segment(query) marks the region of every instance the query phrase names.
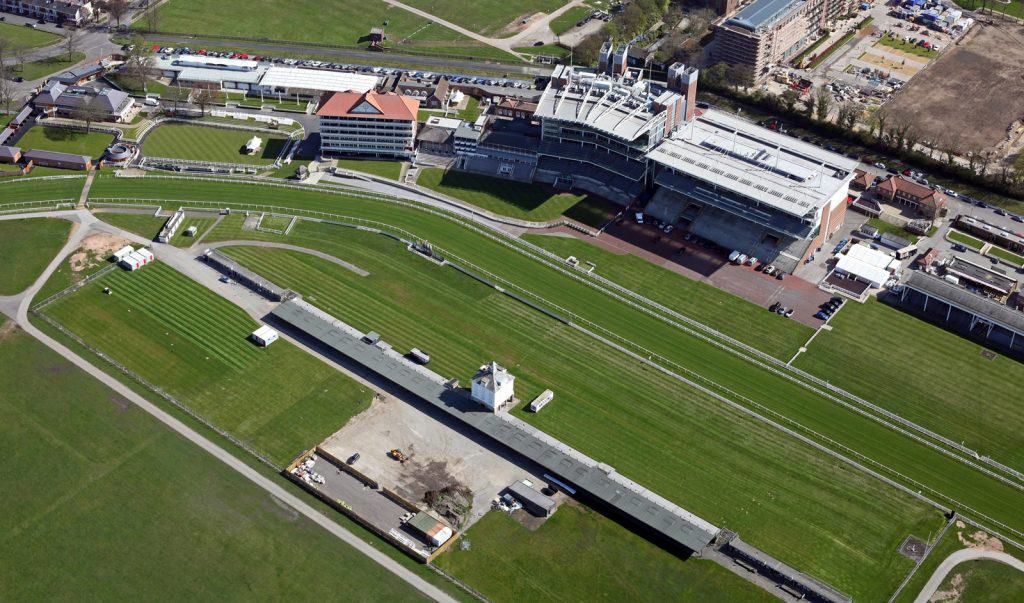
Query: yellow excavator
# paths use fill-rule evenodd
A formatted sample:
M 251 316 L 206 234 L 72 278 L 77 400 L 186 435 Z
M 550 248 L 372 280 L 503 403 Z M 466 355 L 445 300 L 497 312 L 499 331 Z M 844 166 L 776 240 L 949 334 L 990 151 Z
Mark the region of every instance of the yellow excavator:
M 388 455 L 395 460 L 401 463 L 405 463 L 408 459 L 408 456 L 400 449 L 396 448 L 389 451 Z

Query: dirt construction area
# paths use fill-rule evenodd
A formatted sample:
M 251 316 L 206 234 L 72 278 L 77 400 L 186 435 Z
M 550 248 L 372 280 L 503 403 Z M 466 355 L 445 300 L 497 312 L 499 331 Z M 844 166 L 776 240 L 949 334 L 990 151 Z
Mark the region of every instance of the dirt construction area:
M 907 121 L 920 132 L 922 140 L 931 141 L 938 149 L 950 145 L 963 153 L 967 151 L 994 149 L 999 157 L 1014 152 L 1019 147 L 1024 130 L 1020 127 L 1024 116 L 1024 78 L 1020 67 L 1024 64 L 1024 27 L 1008 23 L 998 23 L 991 25 L 976 25 L 959 44 L 914 78 L 885 108 L 892 121 Z
M 500 454 L 483 445 L 489 438 L 481 434 L 462 432 L 471 428 L 448 424 L 424 412 L 418 407 L 390 396 L 375 399 L 370 408 L 351 419 L 347 425 L 324 441 L 320 447 L 343 461 L 358 452 L 361 456 L 352 467 L 415 504 L 422 504 L 426 493 L 454 486 L 464 486 L 472 492 L 472 509 L 466 524 L 458 527 L 463 530 L 481 517 L 491 507 L 491 502 L 498 494 L 517 480 L 528 479 L 539 488 L 546 482 Z M 409 459 L 401 463 L 387 454 L 391 449 L 400 449 Z

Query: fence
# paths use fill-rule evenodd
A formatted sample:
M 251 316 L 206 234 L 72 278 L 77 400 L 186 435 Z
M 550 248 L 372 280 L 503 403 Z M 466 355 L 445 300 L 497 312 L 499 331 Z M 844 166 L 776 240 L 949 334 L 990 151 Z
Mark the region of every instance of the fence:
M 885 424 L 880 417 L 874 417 L 862 409 L 856 409 L 849 403 L 799 381 L 793 374 L 803 376 L 810 381 L 822 383 L 827 390 L 852 398 L 853 396 L 801 371 L 787 367 L 785 363 L 666 308 L 600 277 L 595 277 L 608 286 L 604 287 L 588 278 L 584 278 L 579 274 L 564 270 L 562 259 L 522 241 L 512 242 L 508 236 L 497 236 L 493 232 L 483 230 L 476 224 L 469 224 L 451 213 L 425 207 L 421 204 L 385 197 L 355 194 L 345 191 L 272 183 L 269 185 L 310 190 L 368 198 L 414 208 L 427 213 L 445 217 L 524 255 L 530 256 L 526 249 L 530 249 L 543 256 L 557 258 L 557 263 L 534 257 L 539 262 L 566 274 L 595 288 L 602 289 L 611 296 L 649 315 L 653 316 L 720 348 L 743 358 L 775 374 L 783 377 L 851 410 Z M 877 467 L 881 470 L 958 508 L 967 510 L 1018 535 L 1024 534 L 957 501 L 879 462 L 869 458 L 824 435 L 802 425 L 783 415 L 702 376 L 635 343 L 548 301 L 541 297 L 450 253 L 436 247 L 439 253 L 454 259 L 488 277 L 558 310 L 573 320 L 590 327 L 594 335 L 601 331 L 609 337 L 606 341 L 618 340 L 617 348 L 635 355 L 640 360 L 685 381 L 689 381 L 677 373 L 655 363 L 654 359 L 688 375 L 742 401 L 752 408 L 747 408 L 723 397 L 721 399 L 751 412 L 758 418 L 801 439 L 806 438 L 758 413 L 770 415 L 859 459 L 864 463 Z M 395 232 L 412 241 L 422 242 L 419 237 L 402 229 L 376 221 L 311 210 L 248 204 L 226 203 L 252 209 L 297 215 L 310 215 L 318 219 L 332 221 L 341 218 L 358 226 L 368 227 L 373 230 Z M 823 447 L 825 451 L 895 486 L 917 498 L 924 500 L 945 511 L 946 507 L 884 476 L 849 458 Z M 1009 480 L 979 466 L 975 463 L 955 456 L 951 452 L 893 425 L 887 425 L 893 429 L 997 479 L 1012 484 Z M 635 301 L 637 298 L 699 329 L 715 334 L 720 340 L 696 331 L 657 313 Z M 889 412 L 898 421 L 919 430 L 927 431 Z M 181 203 L 207 205 L 206 201 L 185 201 Z M 974 454 L 977 460 L 992 464 L 991 460 Z M 754 358 L 744 356 L 743 350 L 748 351 Z M 610 289 L 624 293 L 629 299 L 623 297 Z M 1016 470 L 1007 468 L 1009 474 L 1015 474 Z M 738 349 L 734 349 L 725 342 L 735 345 Z M 936 435 L 939 441 L 948 440 Z M 970 450 L 957 444 L 959 449 Z M 889 413 L 875 406 L 880 412 Z M 862 401 L 868 406 L 875 405 Z
M 89 283 L 107 274 L 117 268 L 116 264 L 111 264 L 107 266 L 64 289 L 34 304 L 30 309 L 32 312 L 36 312 L 83 287 Z
M 77 199 L 63 199 L 51 201 L 31 201 L 0 204 L 0 215 L 7 214 L 26 213 L 34 211 L 53 211 L 63 209 L 73 209 L 77 203 Z

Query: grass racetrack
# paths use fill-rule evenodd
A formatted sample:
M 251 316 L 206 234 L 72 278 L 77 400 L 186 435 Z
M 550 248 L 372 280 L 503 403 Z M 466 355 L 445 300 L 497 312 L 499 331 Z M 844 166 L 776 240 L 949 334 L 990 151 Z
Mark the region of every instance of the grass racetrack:
M 370 270 L 371 276 L 357 283 L 330 263 L 271 250 L 256 251 L 268 264 L 253 265 L 270 279 L 330 303 L 328 310 L 362 328 L 372 325 L 396 346 L 417 346 L 430 352 L 442 373 L 462 376 L 492 357 L 509 366 L 522 382 L 525 396 L 551 386 L 563 403 L 524 418 L 700 515 L 739 531 L 748 541 L 855 596 L 873 600 L 888 595 L 909 563 L 895 554 L 896 544 L 908 533 L 928 533 L 937 516 L 884 484 L 793 439 L 638 363 L 487 288 L 443 272 L 388 241 L 390 248 L 367 250 L 365 237 L 380 237 L 337 227 L 301 223 L 285 240 L 335 254 Z M 450 258 L 468 258 L 480 269 L 504 277 L 525 290 L 542 293 L 545 303 L 571 312 L 612 336 L 622 336 L 682 371 L 694 370 L 710 388 L 818 438 L 831 438 L 830 447 L 847 447 L 882 471 L 893 470 L 940 495 L 957 499 L 965 513 L 980 512 L 1019 531 L 1023 493 L 794 383 L 581 284 L 460 224 L 416 209 L 302 189 L 286 189 L 157 178 L 131 180 L 99 178 L 92 188 L 95 196 L 195 198 L 219 206 L 253 201 L 381 221 L 425 237 Z M 207 239 L 237 235 L 241 218 L 230 216 Z M 380 277 L 384 284 L 366 289 Z
M 0 266 L 4 266 L 0 273 L 0 295 L 13 295 L 31 286 L 42 273 L 67 240 L 71 227 L 70 223 L 60 219 L 36 218 L 32 219 L 0 221 Z
M 832 330 L 820 333 L 795 363 L 797 367 L 828 378 L 831 382 L 867 399 L 885 403 L 886 407 L 913 421 L 936 430 L 1013 466 L 1024 466 L 1024 432 L 1021 428 L 1020 401 L 1020 384 L 1024 382 L 1024 364 L 1002 356 L 988 359 L 980 354 L 982 346 L 876 301 L 872 300 L 863 305 L 847 303 L 831 320 Z
M 496 214 L 524 220 L 542 222 L 555 219 L 585 199 L 586 195 L 556 192 L 549 187 L 474 174 L 438 168 L 430 168 L 421 170 L 417 184 L 463 201 Z
M 166 217 L 155 216 L 150 213 L 131 213 L 133 214 L 121 213 L 103 212 L 97 215 L 103 221 L 127 231 L 149 239 L 155 239 L 162 227 L 167 221 Z
M 95 159 L 100 157 L 114 139 L 110 134 L 95 131 L 90 133 L 73 131 L 54 127 L 37 126 L 31 127 L 18 141 L 17 145 L 24 150 L 44 150 L 83 155 Z
M 72 201 L 77 204 L 86 180 L 85 172 L 70 172 L 78 177 L 47 180 L 37 180 L 29 178 L 24 178 L 0 180 L 0 210 L 6 210 L 27 202 L 40 202 L 39 207 L 43 206 L 45 201 Z
M 143 143 L 143 154 L 147 156 L 226 163 L 262 165 L 273 163 L 287 143 L 287 137 L 260 132 L 173 123 L 157 126 L 147 135 Z M 249 155 L 243 152 L 244 145 L 255 135 L 263 139 L 263 145 L 255 155 Z
M 259 11 L 252 10 L 250 0 L 171 0 L 159 8 L 159 31 L 204 35 L 238 36 L 244 38 L 334 45 L 346 47 L 368 46 L 366 38 L 373 27 L 384 27 L 387 38 L 384 46 L 396 52 L 406 51 L 425 54 L 454 55 L 516 61 L 514 56 L 482 43 L 407 11 L 389 5 L 381 0 L 368 0 L 355 4 L 347 0 L 296 0 L 286 3 L 262 3 Z M 456 9 L 469 13 L 477 12 L 475 3 L 452 3 Z M 315 27 L 298 15 L 324 15 L 330 17 L 317 20 Z M 145 28 L 146 19 L 136 22 L 136 27 Z M 203 20 L 194 19 L 197 13 L 203 14 Z M 492 5 L 495 0 L 484 0 Z
M 596 512 L 573 502 L 566 502 L 535 531 L 531 531 L 505 513 L 495 510 L 486 515 L 462 536 L 472 544 L 468 551 L 454 545 L 434 563 L 494 601 L 714 601 L 747 602 L 776 600 L 767 593 L 712 562 L 693 558 L 684 562 Z M 555 565 L 558 571 L 537 571 L 549 565 Z
M 369 406 L 370 394 L 358 384 L 284 340 L 261 349 L 246 339 L 258 325 L 240 309 L 158 261 L 134 273 L 116 270 L 46 308 L 44 312 L 92 345 L 160 387 L 216 425 L 236 435 L 280 465 L 340 428 L 350 417 Z M 112 288 L 112 295 L 102 294 L 104 286 Z
M 0 440 L 6 444 L 3 478 L 5 509 L 0 516 L 0 599 L 11 601 L 75 599 L 82 600 L 134 600 L 143 592 L 146 599 L 249 600 L 254 595 L 292 600 L 327 600 L 344 591 L 384 600 L 417 599 L 417 593 L 382 568 L 269 495 L 8 323 L 0 329 Z

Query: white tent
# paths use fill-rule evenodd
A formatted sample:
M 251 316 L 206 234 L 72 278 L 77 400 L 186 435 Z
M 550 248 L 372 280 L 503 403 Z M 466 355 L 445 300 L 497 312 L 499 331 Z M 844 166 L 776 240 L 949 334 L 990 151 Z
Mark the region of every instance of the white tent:
M 257 136 L 253 136 L 245 145 L 246 151 L 250 154 L 255 154 L 261 147 L 263 142 L 262 139 Z
M 863 244 L 858 244 L 851 247 L 847 253 L 840 256 L 835 268 L 837 272 L 849 274 L 869 283 L 874 287 L 881 287 L 891 276 L 889 269 L 893 259 L 889 254 L 875 250 Z

